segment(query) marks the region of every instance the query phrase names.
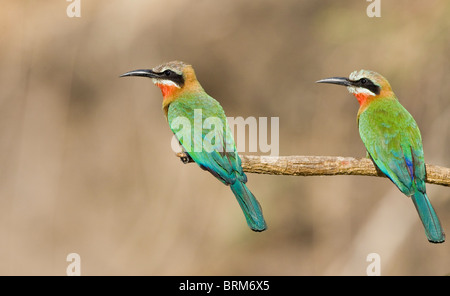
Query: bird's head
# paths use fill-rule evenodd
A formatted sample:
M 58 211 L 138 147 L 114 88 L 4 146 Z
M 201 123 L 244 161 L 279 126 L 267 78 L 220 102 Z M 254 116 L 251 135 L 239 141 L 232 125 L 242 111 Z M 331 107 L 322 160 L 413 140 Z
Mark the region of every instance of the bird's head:
M 392 94 L 392 90 L 390 85 L 388 81 L 381 75 L 373 71 L 365 70 L 361 70 L 359 71 L 355 71 L 350 74 L 349 78 L 341 77 L 335 77 L 318 80 L 317 83 L 327 83 L 341 85 L 346 86 L 349 92 L 355 95 L 361 105 L 363 105 L 367 102 L 375 98 L 388 96 Z
M 121 75 L 120 77 L 133 76 L 137 76 L 151 78 L 154 84 L 158 86 L 161 90 L 165 100 L 172 97 L 184 90 L 189 89 L 194 89 L 200 87 L 195 74 L 194 70 L 192 66 L 180 61 L 171 61 L 157 66 L 152 69 L 143 69 L 130 71 Z

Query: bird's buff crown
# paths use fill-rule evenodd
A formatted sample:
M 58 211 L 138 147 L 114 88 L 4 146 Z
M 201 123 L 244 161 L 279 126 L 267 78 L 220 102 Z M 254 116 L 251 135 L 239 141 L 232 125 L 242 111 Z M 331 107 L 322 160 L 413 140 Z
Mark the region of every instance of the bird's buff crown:
M 164 63 L 153 68 L 152 71 L 156 73 L 162 73 L 167 70 L 169 70 L 180 76 L 183 76 L 183 70 L 189 65 L 181 61 L 172 61 L 170 62 Z M 152 80 L 154 84 L 160 87 L 160 88 L 166 86 L 180 88 L 180 85 L 171 80 L 165 79 L 153 78 Z M 163 90 L 163 94 L 165 93 Z
M 189 65 L 181 61 L 169 61 L 171 62 L 164 63 L 155 67 L 152 69 L 154 72 L 161 73 L 165 71 L 166 70 L 171 70 L 180 75 L 184 74 L 183 73 L 183 69 Z

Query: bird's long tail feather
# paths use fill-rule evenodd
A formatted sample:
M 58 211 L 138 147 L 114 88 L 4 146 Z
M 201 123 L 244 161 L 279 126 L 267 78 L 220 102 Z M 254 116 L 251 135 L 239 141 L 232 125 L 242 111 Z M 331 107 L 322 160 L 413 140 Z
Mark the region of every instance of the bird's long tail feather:
M 254 196 L 247 187 L 246 185 L 238 180 L 234 184 L 230 185 L 231 189 L 236 197 L 236 198 L 239 203 L 247 221 L 247 223 L 252 230 L 257 232 L 264 231 L 267 227 L 263 216 L 261 207 L 259 203 Z
M 425 229 L 426 235 L 429 241 L 433 243 L 441 243 L 445 241 L 445 235 L 444 233 L 438 217 L 431 204 L 426 194 L 418 191 L 411 197 L 416 208 Z

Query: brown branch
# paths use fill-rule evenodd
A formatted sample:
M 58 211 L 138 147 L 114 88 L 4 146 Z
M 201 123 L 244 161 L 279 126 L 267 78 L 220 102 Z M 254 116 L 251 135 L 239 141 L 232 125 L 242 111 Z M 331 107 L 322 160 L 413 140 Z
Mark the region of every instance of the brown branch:
M 322 176 L 345 175 L 354 175 L 371 176 L 386 177 L 383 173 L 377 170 L 370 159 L 366 158 L 360 159 L 356 159 L 351 157 L 329 156 L 281 156 L 277 157 L 271 156 L 262 156 L 240 155 L 242 162 L 243 170 L 248 173 L 253 173 L 275 175 L 306 176 Z M 443 167 L 428 164 L 426 165 L 427 177 L 427 183 L 445 186 L 450 186 L 450 169 Z M 185 153 L 178 153 L 177 156 L 181 158 L 186 163 L 193 161 L 186 158 Z

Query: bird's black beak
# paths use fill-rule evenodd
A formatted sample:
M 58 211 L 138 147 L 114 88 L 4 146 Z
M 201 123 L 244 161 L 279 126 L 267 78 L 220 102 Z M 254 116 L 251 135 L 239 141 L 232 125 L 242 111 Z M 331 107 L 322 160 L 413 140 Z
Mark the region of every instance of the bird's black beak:
M 315 82 L 318 83 L 325 83 L 341 85 L 346 86 L 352 86 L 352 85 L 351 81 L 347 78 L 343 77 L 332 77 L 330 78 L 322 79 L 318 81 Z
M 138 69 L 140 70 L 136 70 L 130 71 L 121 75 L 119 76 L 121 77 L 134 76 L 143 77 L 154 78 L 158 78 L 162 75 L 159 73 L 157 73 L 152 70 L 148 69 Z

